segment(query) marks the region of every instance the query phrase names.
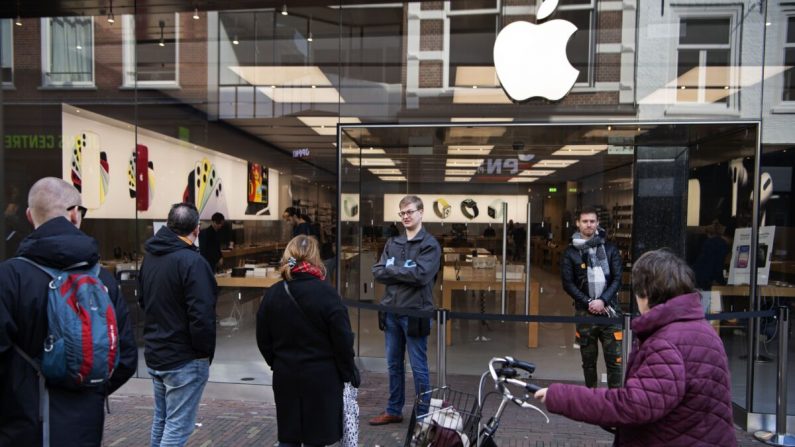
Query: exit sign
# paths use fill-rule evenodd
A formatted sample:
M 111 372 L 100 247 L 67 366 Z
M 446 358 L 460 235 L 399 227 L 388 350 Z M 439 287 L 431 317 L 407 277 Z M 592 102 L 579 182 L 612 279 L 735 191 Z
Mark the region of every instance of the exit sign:
M 557 188 L 555 187 L 549 187 L 548 190 L 548 192 L 552 193 L 557 192 Z

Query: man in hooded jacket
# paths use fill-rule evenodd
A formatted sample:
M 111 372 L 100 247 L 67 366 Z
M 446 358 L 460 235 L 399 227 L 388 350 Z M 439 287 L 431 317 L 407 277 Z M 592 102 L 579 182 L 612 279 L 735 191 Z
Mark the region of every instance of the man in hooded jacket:
M 184 445 L 193 431 L 199 402 L 209 376 L 209 367 L 215 352 L 217 283 L 209 264 L 200 254 L 194 243 L 199 234 L 199 214 L 195 206 L 189 203 L 179 203 L 172 206 L 166 224 L 145 245 L 147 253 L 142 264 L 139 279 L 141 289 L 140 304 L 145 314 L 144 339 L 145 347 L 144 354 L 149 373 L 152 377 L 155 404 L 150 446 Z
M 0 446 L 41 446 L 43 441 L 39 410 L 39 388 L 37 372 L 15 349 L 15 344 L 32 358 L 40 357 L 48 330 L 47 318 L 48 286 L 50 279 L 43 271 L 25 261 L 11 258 L 0 264 Z M 82 207 L 80 194 L 73 186 L 58 178 L 48 177 L 35 182 L 29 193 L 26 217 L 36 229 L 21 242 L 15 257 L 24 257 L 44 266 L 60 270 L 81 262 L 94 266 L 99 261 L 98 242 L 79 230 L 86 209 Z M 53 445 L 76 446 L 97 446 L 101 444 L 104 421 L 104 405 L 106 396 L 114 392 L 134 374 L 137 362 L 137 350 L 125 301 L 113 276 L 104 269 L 100 269 L 99 278 L 107 288 L 117 316 L 120 351 L 120 363 L 107 384 L 76 390 L 48 386 L 50 435 Z

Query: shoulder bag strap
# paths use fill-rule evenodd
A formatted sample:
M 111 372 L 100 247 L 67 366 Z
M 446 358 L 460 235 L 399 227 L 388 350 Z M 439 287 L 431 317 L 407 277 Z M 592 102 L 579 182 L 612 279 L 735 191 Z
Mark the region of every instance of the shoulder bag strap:
M 287 281 L 283 281 L 283 285 L 284 289 L 288 295 L 291 300 L 299 310 L 302 315 L 307 322 L 312 326 L 321 334 L 325 337 L 325 332 L 320 330 L 312 321 L 305 312 L 301 305 L 300 305 L 292 294 L 287 283 Z

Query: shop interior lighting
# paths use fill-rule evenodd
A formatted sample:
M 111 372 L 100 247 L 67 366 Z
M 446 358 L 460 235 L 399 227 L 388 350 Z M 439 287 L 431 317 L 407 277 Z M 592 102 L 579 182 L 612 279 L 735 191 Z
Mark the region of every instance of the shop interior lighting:
M 396 162 L 389 158 L 369 158 L 347 157 L 346 160 L 350 163 L 355 166 L 368 167 L 378 167 L 387 166 L 392 167 L 396 166 Z
M 273 102 L 280 103 L 299 103 L 303 104 L 318 103 L 345 103 L 346 101 L 341 97 L 336 89 L 332 87 L 324 88 L 298 87 L 288 87 L 284 88 L 276 87 L 270 87 L 264 88 L 260 87 L 258 90 L 270 98 Z
M 237 34 L 236 36 L 235 34 L 232 41 L 233 45 L 239 45 L 239 42 Z
M 368 148 L 344 148 L 342 152 L 343 154 L 360 155 L 366 156 L 381 155 L 385 155 L 385 151 L 380 148 L 374 148 L 370 147 Z
M 595 155 L 608 149 L 608 145 L 566 145 L 551 154 L 553 156 L 588 156 Z
M 524 170 L 517 175 L 522 177 L 529 176 L 535 177 L 551 175 L 556 171 L 554 170 L 546 170 L 532 169 L 528 170 Z
M 309 42 L 313 42 L 312 25 L 312 20 L 311 15 L 308 21 L 308 26 L 307 41 Z
M 259 87 L 260 92 L 271 98 L 274 102 L 287 103 L 346 103 L 331 82 L 318 66 L 231 66 L 228 68 L 251 85 L 268 87 Z M 315 86 L 314 90 L 311 86 Z
M 456 145 L 454 146 L 448 146 L 447 155 L 487 155 L 491 152 L 495 145 Z
M 503 136 L 507 131 L 506 127 L 501 126 L 467 127 L 450 127 L 448 134 L 451 139 L 462 138 L 469 142 L 477 142 L 472 140 L 477 140 L 483 143 L 487 143 L 489 139 Z
M 368 170 L 373 174 L 376 175 L 402 175 L 402 173 L 400 169 L 394 168 L 372 168 Z
M 408 179 L 404 176 L 380 176 L 379 178 L 383 181 L 403 181 L 404 183 Z
M 289 15 L 288 14 L 286 3 L 284 3 L 282 8 L 281 11 L 281 15 L 285 16 Z
M 199 20 L 200 18 L 197 6 L 194 10 L 194 12 L 192 18 L 195 20 Z
M 159 21 L 160 33 L 160 37 L 159 46 L 164 47 L 165 45 L 164 36 L 164 32 L 165 22 L 162 20 Z
M 541 160 L 533 165 L 534 168 L 565 168 L 580 161 L 578 160 L 574 160 L 570 159 L 564 160 L 556 160 L 549 159 L 545 160 Z
M 16 26 L 20 27 L 24 24 L 22 24 L 21 16 L 17 15 L 17 16 L 14 23 L 15 23 Z
M 491 122 L 511 122 L 515 119 L 504 117 L 451 117 L 450 121 L 454 123 L 469 122 L 482 122 L 486 123 Z
M 474 168 L 480 167 L 483 163 L 484 159 L 447 159 L 446 163 L 446 167 L 450 168 L 469 167 L 476 167 Z
M 457 176 L 453 177 L 444 177 L 444 181 L 447 182 L 469 182 L 471 179 L 471 177 L 460 177 Z
M 475 174 L 477 170 L 475 169 L 446 169 L 445 171 L 445 175 L 448 176 L 471 176 Z
M 358 124 L 362 122 L 357 118 L 353 117 L 329 117 L 299 116 L 298 119 L 305 125 L 320 135 L 336 135 L 337 129 L 337 123 L 350 124 Z M 355 151 L 350 153 L 359 153 L 357 148 Z M 342 153 L 346 153 L 345 148 Z
M 514 177 L 510 179 L 507 181 L 510 183 L 529 183 L 537 181 L 540 178 L 536 177 Z
M 115 18 L 113 12 L 112 4 L 112 0 L 109 0 L 109 12 L 107 18 L 107 22 L 112 25 L 113 24 L 115 23 Z

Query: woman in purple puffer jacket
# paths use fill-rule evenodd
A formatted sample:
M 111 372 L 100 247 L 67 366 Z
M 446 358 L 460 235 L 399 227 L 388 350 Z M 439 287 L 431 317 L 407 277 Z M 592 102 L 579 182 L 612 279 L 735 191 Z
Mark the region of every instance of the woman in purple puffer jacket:
M 617 428 L 615 446 L 737 446 L 733 425 L 728 362 L 721 339 L 705 319 L 699 296 L 694 287 L 694 274 L 685 262 L 666 249 L 644 253 L 635 263 L 632 270 L 632 284 L 641 316 L 631 322 L 636 341 L 628 362 L 624 387 L 615 389 L 592 389 L 577 385 L 554 384 L 537 392 L 535 397 L 545 403 L 548 410 L 582 422 Z

